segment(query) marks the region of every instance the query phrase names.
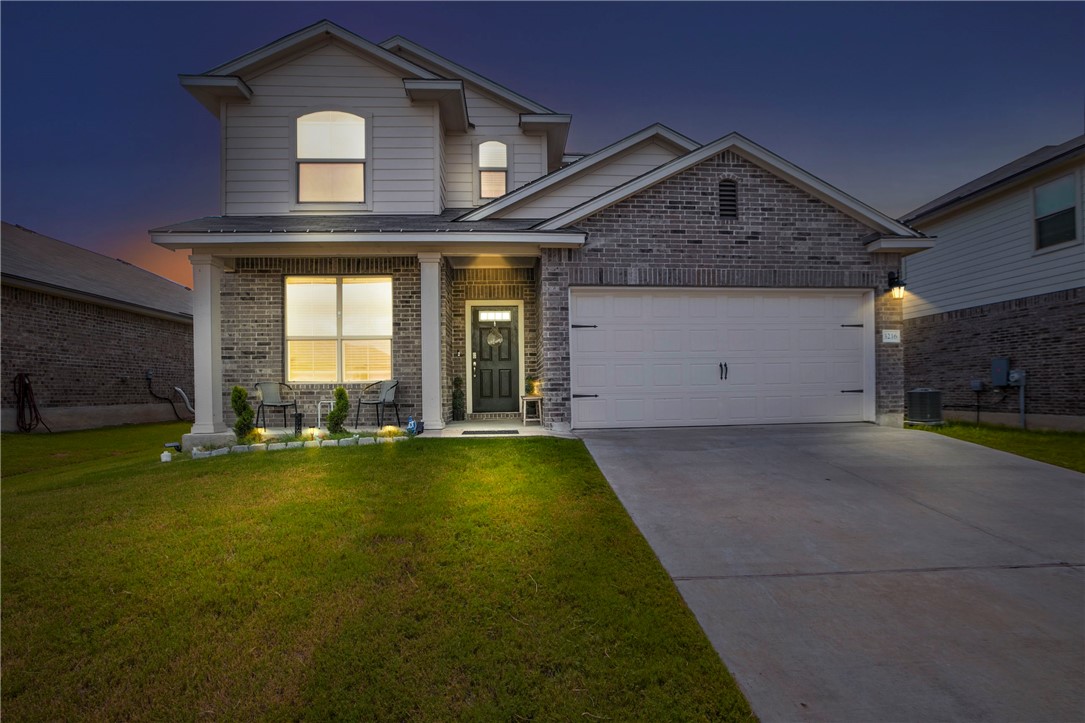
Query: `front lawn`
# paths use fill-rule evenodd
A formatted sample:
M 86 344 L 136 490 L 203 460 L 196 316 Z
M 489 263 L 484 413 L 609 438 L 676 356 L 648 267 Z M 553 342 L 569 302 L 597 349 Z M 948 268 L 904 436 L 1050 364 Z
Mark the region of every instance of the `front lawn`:
M 1015 428 L 959 422 L 948 422 L 943 425 L 916 427 L 922 430 L 941 434 L 1085 473 L 1085 432 L 1025 430 Z
M 179 439 L 186 427 L 174 424 L 64 434 L 2 437 L 2 708 L 8 720 L 243 719 L 450 720 L 595 720 L 752 719 L 750 710 L 700 628 L 580 442 L 550 438 L 465 440 L 437 439 L 336 449 L 306 449 L 158 463 L 162 442 Z

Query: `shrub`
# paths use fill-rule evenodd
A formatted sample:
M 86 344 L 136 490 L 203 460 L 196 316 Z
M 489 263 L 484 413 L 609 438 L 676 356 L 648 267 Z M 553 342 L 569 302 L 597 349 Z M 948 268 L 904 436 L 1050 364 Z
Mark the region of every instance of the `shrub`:
M 346 390 L 342 386 L 335 388 L 334 397 L 334 404 L 332 410 L 328 413 L 327 420 L 327 428 L 329 432 L 335 434 L 345 432 L 344 425 L 349 413 L 350 404 Z
M 233 386 L 231 393 L 231 405 L 236 416 L 234 431 L 239 442 L 249 436 L 254 429 L 255 412 L 248 400 L 248 391 L 240 386 Z

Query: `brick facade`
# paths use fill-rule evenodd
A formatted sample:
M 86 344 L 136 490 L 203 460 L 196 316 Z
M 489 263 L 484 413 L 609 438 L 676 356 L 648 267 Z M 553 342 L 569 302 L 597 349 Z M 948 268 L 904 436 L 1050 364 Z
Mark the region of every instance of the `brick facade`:
M 905 388 L 934 388 L 942 391 L 943 405 L 949 410 L 975 410 L 976 396 L 969 385 L 972 379 L 983 379 L 988 389 L 979 397 L 983 412 L 1019 414 L 1018 391 L 1012 388 L 1007 394 L 990 388 L 992 358 L 1009 357 L 1013 368 L 1027 371 L 1025 407 L 1029 414 L 1085 416 L 1085 319 L 1085 287 L 1073 289 L 909 319 L 904 322 L 905 345 Z
M 230 390 L 235 384 L 249 389 L 255 406 L 254 383 L 261 381 L 286 381 L 284 322 L 284 277 L 290 275 L 356 276 L 367 275 L 387 275 L 392 277 L 393 308 L 392 373 L 399 381 L 397 400 L 404 425 L 408 415 L 421 416 L 421 335 L 420 266 L 416 256 L 370 258 L 238 258 L 234 273 L 224 274 L 221 294 L 224 421 L 231 426 L 235 418 L 229 403 Z M 332 398 L 336 383 L 293 383 L 301 413 L 305 415 L 305 425 L 315 424 L 318 401 Z M 351 400 L 351 422 L 365 383 L 342 383 Z M 374 423 L 371 416 L 362 423 Z
M 2 286 L 3 311 L 2 344 L 2 401 L 5 411 L 15 408 L 13 380 L 19 373 L 29 374 L 38 407 L 48 425 L 61 409 L 134 405 L 153 405 L 153 416 L 126 416 L 135 410 L 118 410 L 114 416 L 100 416 L 101 424 L 146 421 L 151 418 L 176 419 L 169 404 L 153 398 L 148 390 L 146 372 L 152 369 L 154 393 L 167 397 L 177 385 L 191 395 L 193 391 L 192 325 L 6 285 Z M 182 403 L 177 403 L 178 412 L 188 415 Z
M 897 255 L 868 253 L 859 240 L 873 230 L 730 151 L 726 151 L 575 224 L 589 233 L 585 247 L 574 250 L 544 249 L 541 261 L 540 324 L 542 343 L 541 370 L 547 398 L 545 421 L 548 426 L 570 424 L 569 287 L 606 286 L 753 288 L 874 288 L 877 332 L 884 328 L 901 329 L 901 302 L 884 293 L 888 272 L 900 270 Z M 903 357 L 901 345 L 884 345 L 876 341 L 877 387 L 876 407 L 879 417 L 899 418 L 903 411 Z M 718 206 L 718 183 L 725 178 L 738 181 L 738 218 L 720 218 Z

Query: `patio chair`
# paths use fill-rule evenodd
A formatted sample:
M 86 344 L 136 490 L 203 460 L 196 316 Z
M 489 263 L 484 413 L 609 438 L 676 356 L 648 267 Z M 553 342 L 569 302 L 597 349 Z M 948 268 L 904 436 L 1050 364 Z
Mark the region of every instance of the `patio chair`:
M 284 427 L 292 430 L 292 425 L 287 422 L 287 409 L 293 406 L 294 414 L 298 412 L 296 399 L 292 387 L 286 383 L 278 382 L 260 382 L 255 385 L 260 403 L 256 415 L 256 427 L 267 426 L 266 407 L 281 408 L 284 416 Z M 282 393 L 284 389 L 288 392 L 288 397 Z M 262 413 L 264 424 L 260 423 Z
M 383 414 L 385 407 L 393 406 L 396 416 L 397 426 L 402 426 L 398 409 L 398 405 L 395 400 L 395 395 L 399 380 L 384 380 L 367 385 L 364 389 L 356 411 L 355 425 L 356 429 L 359 423 L 360 415 L 363 406 L 371 406 L 375 408 L 378 429 L 383 427 Z

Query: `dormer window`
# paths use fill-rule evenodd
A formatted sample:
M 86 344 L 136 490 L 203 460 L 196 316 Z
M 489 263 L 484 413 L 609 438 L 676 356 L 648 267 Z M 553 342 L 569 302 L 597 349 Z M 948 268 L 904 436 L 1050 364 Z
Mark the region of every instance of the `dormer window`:
M 322 111 L 301 116 L 297 120 L 297 186 L 299 203 L 363 203 L 365 199 L 365 119 L 349 113 L 337 111 Z
M 507 188 L 507 145 L 497 141 L 482 142 L 478 147 L 479 187 L 479 195 L 481 199 L 493 199 L 505 195 Z

